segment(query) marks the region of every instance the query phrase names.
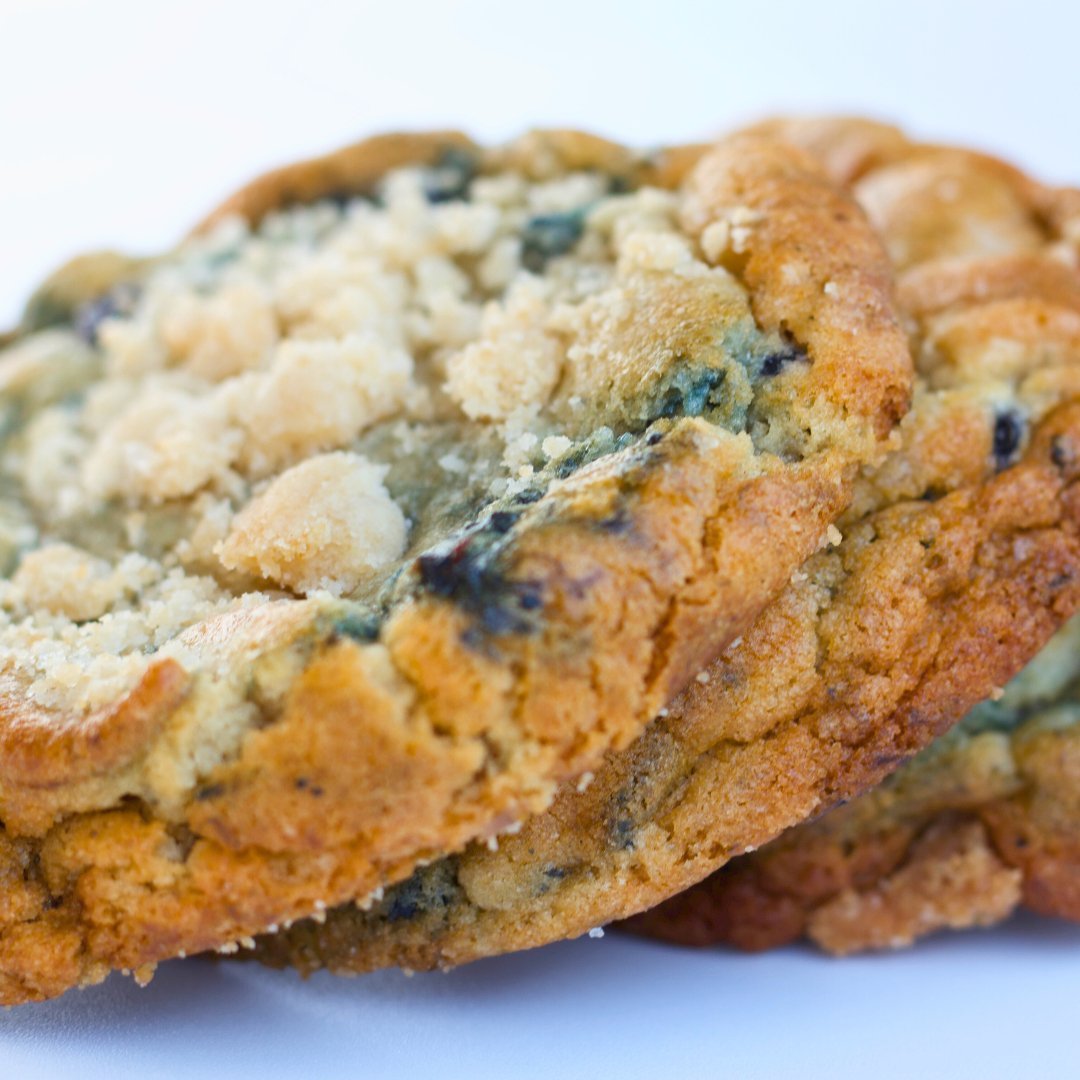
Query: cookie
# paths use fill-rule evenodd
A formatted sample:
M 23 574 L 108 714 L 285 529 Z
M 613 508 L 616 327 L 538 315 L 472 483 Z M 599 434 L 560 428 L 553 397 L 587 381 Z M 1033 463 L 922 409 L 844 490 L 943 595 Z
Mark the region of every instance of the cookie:
M 34 295 L 17 338 L 0 356 L 3 446 L 0 482 L 0 872 L 0 1002 L 41 999 L 125 967 L 146 978 L 158 959 L 243 943 L 252 934 L 383 888 L 429 859 L 507 830 L 551 801 L 557 783 L 596 766 L 606 750 L 628 745 L 660 707 L 779 591 L 850 499 L 857 468 L 880 457 L 909 396 L 910 356 L 891 305 L 887 259 L 861 212 L 800 151 L 751 135 L 700 154 L 645 158 L 592 136 L 553 132 L 487 151 L 458 135 L 388 136 L 272 174 L 235 195 L 177 250 L 155 259 L 91 258 L 72 263 Z
M 445 966 L 574 935 L 652 905 L 781 831 L 871 787 L 1014 675 L 1080 605 L 1080 456 L 1080 363 L 1075 263 L 1070 265 L 1066 232 L 1041 210 L 1072 196 L 1039 189 L 1036 203 L 1026 178 L 1013 192 L 1042 246 L 1016 240 L 1015 250 L 930 253 L 900 278 L 920 373 L 912 410 L 901 425 L 902 446 L 859 480 L 854 501 L 821 551 L 793 575 L 786 591 L 657 718 L 629 750 L 610 754 L 592 779 L 564 786 L 551 809 L 490 848 L 480 844 L 423 868 L 374 904 L 338 908 L 321 924 L 308 921 L 258 941 L 258 955 L 270 964 L 357 972 L 393 963 L 412 968 Z M 906 222 L 919 232 L 942 208 L 935 184 L 904 192 L 908 209 L 886 236 L 892 250 L 902 250 Z M 966 236 L 994 235 L 979 202 L 954 206 L 951 213 L 970 216 Z M 976 175 L 984 159 L 943 150 L 949 170 L 959 156 Z M 1006 169 L 987 165 L 992 187 Z
M 1006 917 L 1020 902 L 1041 913 L 1080 919 L 1080 863 L 1075 840 L 1078 811 L 1073 793 L 1078 775 L 1073 689 L 1065 685 L 1075 676 L 1077 629 L 1073 625 L 1008 688 L 1003 701 L 980 704 L 954 733 L 931 746 L 880 789 L 732 864 L 698 887 L 630 923 L 632 930 L 691 945 L 727 941 L 749 949 L 767 948 L 806 935 L 836 953 L 903 945 L 939 928 L 985 925 Z M 909 231 L 944 257 L 908 269 L 899 279 L 900 302 L 924 318 L 937 316 L 969 295 L 981 297 L 988 308 L 981 334 L 1003 310 L 1017 316 L 1011 331 L 995 344 L 1002 354 L 1021 339 L 1036 347 L 1045 326 L 1044 347 L 1065 363 L 1080 360 L 1076 313 L 1080 311 L 1080 282 L 1075 251 L 1080 234 L 1077 192 L 1041 190 L 1001 163 L 962 151 L 897 144 L 892 130 L 873 125 L 781 121 L 760 128 L 793 139 L 826 161 L 832 174 L 849 181 L 867 177 L 855 188 L 901 263 L 914 246 L 904 235 Z M 969 268 L 968 280 L 955 269 L 966 250 L 990 250 Z M 1038 247 L 1039 225 L 1061 238 L 1046 255 Z M 943 336 L 959 342 L 966 331 L 954 325 Z M 1006 207 L 999 220 L 987 207 Z
M 687 945 L 729 943 L 751 951 L 777 946 L 805 936 L 834 954 L 906 946 L 932 931 L 991 925 L 1007 917 L 1021 904 L 1039 913 L 1080 920 L 1080 619 L 1073 619 L 1002 693 L 976 706 L 964 720 L 875 789 L 813 823 L 797 827 L 756 853 L 736 860 L 704 882 L 634 920 L 628 927 L 650 936 Z

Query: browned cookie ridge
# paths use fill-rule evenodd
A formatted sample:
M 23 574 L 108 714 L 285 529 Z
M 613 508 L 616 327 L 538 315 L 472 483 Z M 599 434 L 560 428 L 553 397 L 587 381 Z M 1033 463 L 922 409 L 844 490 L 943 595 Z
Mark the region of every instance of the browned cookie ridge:
M 909 395 L 909 351 L 891 306 L 889 264 L 862 213 L 802 152 L 750 135 L 704 152 L 647 159 L 591 136 L 555 131 L 487 151 L 454 134 L 385 137 L 270 175 L 241 192 L 173 253 L 139 263 L 113 256 L 74 262 L 35 294 L 16 340 L 1 353 L 0 562 L 0 1002 L 29 1001 L 194 950 L 233 949 L 252 935 L 391 885 L 424 861 L 507 831 L 551 801 L 556 784 L 596 767 L 607 750 L 627 746 L 676 690 L 746 628 L 823 538 L 850 498 L 857 469 L 880 458 Z
M 359 971 L 394 963 L 410 967 L 444 966 L 564 937 L 648 907 L 785 829 L 876 783 L 1014 675 L 1080 604 L 1080 491 L 1076 488 L 1080 422 L 1080 356 L 1077 351 L 1076 273 L 1067 192 L 1052 192 L 983 157 L 943 148 L 940 159 L 948 185 L 962 173 L 969 197 L 950 201 L 923 172 L 893 188 L 904 213 L 879 198 L 873 212 L 891 250 L 902 254 L 910 231 L 924 247 L 900 279 L 920 376 L 900 448 L 860 478 L 853 504 L 823 549 L 793 575 L 788 588 L 626 751 L 610 754 L 588 783 L 566 784 L 552 807 L 491 848 L 478 844 L 422 869 L 368 910 L 352 905 L 259 941 L 259 954 L 270 963 Z M 828 145 L 843 144 L 843 171 L 860 176 L 858 191 L 877 190 L 871 152 L 858 149 L 869 133 L 889 149 L 883 171 L 904 156 L 931 161 L 940 152 L 909 144 L 889 128 L 819 125 L 814 148 L 829 161 Z M 970 835 L 939 840 L 937 850 L 970 855 Z M 936 234 L 945 246 L 939 253 L 926 246 Z

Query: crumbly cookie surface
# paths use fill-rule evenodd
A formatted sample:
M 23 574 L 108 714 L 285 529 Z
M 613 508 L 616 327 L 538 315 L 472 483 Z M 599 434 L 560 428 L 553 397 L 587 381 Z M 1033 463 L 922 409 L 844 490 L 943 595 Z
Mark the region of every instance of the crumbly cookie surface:
M 925 250 L 899 281 L 920 372 L 912 410 L 902 425 L 903 446 L 859 480 L 854 502 L 823 550 L 793 575 L 787 591 L 624 752 L 610 754 L 589 785 L 565 785 L 552 808 L 491 849 L 478 845 L 422 869 L 369 910 L 348 907 L 258 942 L 268 962 L 357 972 L 393 962 L 410 967 L 449 966 L 496 952 L 542 944 L 650 906 L 794 824 L 868 788 L 1001 686 L 1030 659 L 1080 603 L 1080 494 L 1076 487 L 1080 425 L 1077 272 L 1066 213 L 1072 194 L 1043 191 L 1024 178 L 1012 187 L 1012 171 L 974 155 L 942 149 L 940 162 L 949 191 L 960 161 L 978 198 L 951 200 L 924 173 L 894 189 L 904 213 L 879 202 L 873 216 L 897 253 L 909 231 L 943 238 L 941 252 Z M 891 895 L 874 902 L 892 918 L 892 933 L 917 916 L 925 925 L 997 918 L 1016 899 L 1018 875 L 999 861 L 970 822 L 942 823 Z M 831 138 L 845 148 L 836 172 L 869 188 L 882 180 L 854 163 L 871 157 L 857 147 L 872 133 L 891 148 L 885 170 L 895 164 L 899 135 L 886 128 L 839 125 Z M 996 216 L 1006 195 L 1019 226 L 1003 251 L 995 237 Z M 938 152 L 905 144 L 911 157 L 932 162 Z M 935 882 L 937 910 L 918 907 Z M 958 253 L 956 235 L 967 236 L 971 251 Z M 929 227 L 938 214 L 950 228 Z
M 672 693 L 748 623 L 820 541 L 851 495 L 855 469 L 878 458 L 909 394 L 909 353 L 890 304 L 887 261 L 863 216 L 802 154 L 764 138 L 744 137 L 694 157 L 647 160 L 589 136 L 549 132 L 488 152 L 455 135 L 386 137 L 266 177 L 240 193 L 173 254 L 140 263 L 113 257 L 76 261 L 34 296 L 19 337 L 0 356 L 4 440 L 0 489 L 0 874 L 12 883 L 0 912 L 0 1001 L 32 1000 L 184 952 L 215 948 L 390 884 L 424 860 L 505 830 L 550 801 L 556 783 L 595 765 L 607 748 L 625 746 Z

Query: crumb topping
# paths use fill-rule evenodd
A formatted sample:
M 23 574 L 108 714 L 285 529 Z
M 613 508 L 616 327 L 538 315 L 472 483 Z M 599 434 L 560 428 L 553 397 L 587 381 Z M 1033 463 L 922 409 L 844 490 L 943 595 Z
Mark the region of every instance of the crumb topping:
M 217 549 L 222 565 L 231 570 L 242 570 L 303 594 L 323 589 L 337 596 L 355 589 L 365 574 L 393 562 L 405 549 L 408 522 L 382 483 L 388 469 L 353 453 L 338 452 L 314 457 L 283 472 L 234 517 L 229 534 Z
M 254 229 L 235 219 L 187 242 L 123 289 L 122 303 L 102 298 L 68 328 L 31 335 L 0 353 L 0 563 L 0 672 L 28 685 L 42 705 L 87 711 L 132 687 L 154 654 L 185 629 L 228 611 L 275 597 L 370 598 L 395 569 L 509 500 L 534 501 L 553 482 L 596 458 L 629 447 L 652 426 L 698 416 L 760 448 L 797 458 L 806 431 L 754 416 L 755 386 L 764 378 L 799 376 L 790 346 L 757 330 L 743 288 L 725 269 L 711 266 L 679 226 L 680 196 L 649 188 L 614 195 L 612 178 L 591 171 L 531 180 L 512 171 L 472 177 L 435 167 L 393 170 L 370 196 L 297 207 L 272 214 Z

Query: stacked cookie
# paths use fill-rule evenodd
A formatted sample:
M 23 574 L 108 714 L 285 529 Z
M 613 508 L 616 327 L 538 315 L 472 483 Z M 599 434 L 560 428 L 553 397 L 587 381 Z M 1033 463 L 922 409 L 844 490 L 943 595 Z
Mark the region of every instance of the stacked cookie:
M 1052 191 L 976 154 L 916 146 L 876 124 L 769 125 L 710 145 L 645 156 L 579 132 L 540 132 L 489 150 L 453 133 L 384 137 L 268 175 L 237 194 L 173 252 L 149 261 L 100 254 L 72 262 L 39 290 L 0 357 L 4 417 L 0 504 L 0 1001 L 49 997 L 123 968 L 145 979 L 159 960 L 210 950 L 333 970 L 443 966 L 569 936 L 653 906 L 834 804 L 873 787 L 1012 679 L 1080 606 L 1080 507 L 1072 490 L 1080 454 L 1075 193 Z M 772 866 L 852 846 L 880 871 L 803 895 L 797 867 L 768 896 L 813 924 L 848 919 L 831 941 L 869 937 L 873 896 L 900 896 L 929 860 L 982 858 L 995 888 L 972 918 L 1015 902 L 1023 836 L 1068 835 L 1066 770 L 1025 780 L 1029 726 L 1059 734 L 1058 719 L 1005 729 L 1052 695 L 1035 674 L 995 706 L 993 753 L 1014 765 L 1011 786 L 971 784 L 967 803 L 942 793 L 986 758 L 988 720 L 973 719 L 875 790 L 851 825 L 818 823 L 734 864 L 757 880 Z M 718 876 L 638 926 L 668 937 L 756 923 Z M 1042 847 L 1028 878 L 1048 873 Z
M 805 935 L 834 954 L 902 945 L 939 928 L 992 924 L 1022 905 L 1043 914 L 1080 921 L 1080 728 L 1077 710 L 1080 669 L 1080 620 L 1067 624 L 1019 676 L 975 706 L 959 725 L 866 795 L 784 836 L 629 924 L 636 931 L 687 944 L 730 942 L 747 949 L 765 949 Z M 931 384 L 942 379 L 942 362 L 980 363 L 990 381 L 1060 389 L 1068 399 L 1080 347 L 1080 277 L 1077 273 L 1077 192 L 1045 190 L 994 160 L 940 148 L 906 146 L 880 127 L 840 122 L 765 125 L 816 151 L 868 209 L 899 268 L 898 297 L 912 324 L 915 363 L 921 378 Z M 986 638 L 976 633 L 971 647 L 982 648 Z

